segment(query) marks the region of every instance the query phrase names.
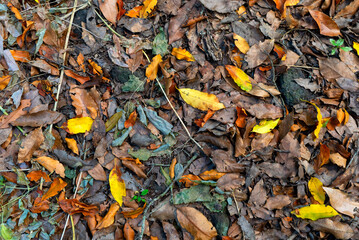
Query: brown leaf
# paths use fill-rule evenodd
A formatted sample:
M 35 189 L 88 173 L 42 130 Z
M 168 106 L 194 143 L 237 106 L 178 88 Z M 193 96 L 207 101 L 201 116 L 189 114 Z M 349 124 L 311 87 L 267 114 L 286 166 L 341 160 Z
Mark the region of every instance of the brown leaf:
M 11 125 L 16 126 L 21 126 L 38 127 L 51 124 L 54 124 L 60 121 L 64 118 L 64 115 L 58 112 L 51 111 L 47 110 L 43 111 L 37 112 L 36 113 L 28 114 L 21 116 L 11 123 Z
M 325 59 L 319 59 L 319 63 L 320 71 L 321 75 L 328 80 L 334 80 L 340 78 L 346 78 L 352 80 L 356 80 L 356 79 L 355 75 L 345 63 L 336 58 L 327 58 Z
M 212 151 L 212 155 L 211 156 L 216 166 L 216 170 L 219 172 L 224 173 L 237 173 L 242 172 L 246 169 L 245 168 L 242 164 L 238 163 L 237 162 L 233 157 L 231 157 L 230 153 L 227 152 L 222 150 L 214 150 L 216 151 Z
M 50 207 L 50 202 L 47 200 L 42 200 L 41 197 L 37 197 L 35 200 L 33 205 L 31 209 L 30 210 L 31 212 L 36 213 L 40 213 L 44 211 L 47 211 Z
M 31 100 L 29 99 L 23 99 L 25 100 L 21 100 L 20 106 L 14 111 L 12 112 L 8 115 L 2 115 L 0 118 L 0 128 L 8 128 L 10 123 L 11 123 L 21 116 L 27 114 L 27 113 L 28 112 L 23 110 L 31 105 Z
M 120 212 L 124 215 L 125 218 L 129 218 L 133 219 L 136 218 L 141 214 L 142 214 L 146 206 L 146 202 L 144 205 L 145 206 L 139 207 L 137 209 L 129 211 L 124 211 Z
M 309 10 L 309 12 L 313 18 L 317 23 L 319 27 L 320 31 L 321 34 L 327 36 L 337 36 L 341 35 L 340 30 L 337 24 L 328 16 L 322 12 L 320 11 L 313 10 Z
M 330 160 L 334 163 L 340 167 L 346 168 L 344 167 L 346 167 L 347 159 L 343 157 L 340 153 L 332 153 L 334 154 L 330 154 Z
M 230 191 L 230 192 L 244 185 L 245 181 L 245 178 L 243 177 L 238 173 L 229 173 L 221 177 L 217 182 L 217 187 L 221 189 L 223 191 Z
M 0 175 L 4 177 L 7 181 L 17 184 L 17 174 L 13 172 L 0 172 Z
M 249 113 L 259 119 L 275 119 L 283 117 L 282 109 L 279 107 L 275 106 L 271 104 L 263 103 L 259 103 L 257 104 L 252 105 L 247 109 L 246 109 Z
M 170 223 L 163 221 L 162 222 L 163 229 L 167 237 L 167 239 L 175 240 L 179 240 L 181 239 L 179 235 L 179 234 L 174 226 Z
M 124 236 L 126 240 L 134 240 L 135 236 L 135 234 L 134 230 L 133 230 L 128 222 L 126 222 L 124 226 L 123 232 L 124 230 Z
M 358 0 L 354 0 L 335 15 L 334 19 L 340 18 L 344 18 L 351 19 L 352 16 L 358 12 L 359 6 L 359 2 Z
M 41 144 L 44 140 L 44 137 L 42 132 L 41 127 L 30 132 L 22 142 L 21 145 L 18 155 L 18 163 L 26 162 L 30 161 L 33 153 L 39 148 Z
M 85 216 L 94 216 L 98 211 L 98 207 L 94 205 L 88 205 L 79 201 L 80 200 L 74 199 L 65 199 L 58 201 L 59 205 L 63 211 L 71 215 L 78 213 L 82 213 Z
M 128 168 L 135 173 L 136 173 L 136 175 L 142 178 L 147 178 L 147 177 L 143 170 L 141 169 L 145 166 L 143 164 L 139 165 L 134 162 L 135 161 L 122 160 L 122 164 L 126 167 Z
M 264 41 L 254 45 L 250 48 L 245 57 L 245 59 L 248 63 L 248 68 L 253 68 L 258 66 L 264 62 L 268 57 L 274 46 L 274 40 L 272 40 L 266 39 L 268 40 L 264 40 Z
M 31 171 L 31 172 L 27 174 L 27 178 L 31 181 L 35 181 L 35 182 L 41 179 L 42 177 L 45 181 L 46 182 L 51 182 L 51 180 L 49 176 L 45 172 L 41 170 L 36 170 L 38 171 Z
M 238 9 L 244 2 L 241 0 L 230 0 L 232 1 L 224 0 L 200 0 L 200 1 L 207 9 L 221 13 L 227 13 L 232 12 Z
M 106 182 L 107 180 L 107 176 L 102 166 L 98 163 L 93 169 L 89 170 L 88 171 L 88 172 L 95 180 L 104 181 Z
M 114 218 L 117 212 L 120 208 L 120 207 L 117 202 L 116 202 L 111 205 L 109 210 L 103 219 L 97 224 L 96 228 L 99 229 L 105 228 L 111 226 L 114 222 Z
M 330 203 L 333 208 L 339 212 L 343 214 L 345 214 L 352 217 L 353 218 L 358 214 L 359 202 L 355 201 L 352 200 L 349 195 L 340 190 L 326 187 L 323 187 L 324 190 L 329 197 Z
M 266 204 L 265 203 L 264 207 L 270 210 L 279 209 L 281 209 L 286 206 L 290 204 L 291 202 L 290 197 L 285 195 L 279 195 L 272 197 L 268 198 Z
M 319 219 L 315 221 L 311 221 L 310 224 L 314 229 L 315 230 L 327 233 L 331 233 L 336 239 L 350 239 L 353 237 L 354 233 L 353 229 L 347 224 L 345 223 L 333 221 L 332 219 L 327 218 L 325 219 Z
M 43 201 L 49 199 L 49 198 L 58 194 L 58 192 L 62 191 L 67 185 L 66 181 L 65 183 L 61 178 L 55 178 L 48 191 L 42 196 L 41 200 Z
M 98 114 L 98 106 L 93 98 L 89 92 L 85 89 L 78 88 L 76 85 L 72 85 L 70 91 L 72 102 L 73 100 L 72 104 L 76 109 L 76 113 L 77 117 L 90 117 L 95 120 Z
M 59 75 L 59 70 L 48 63 L 46 61 L 41 59 L 37 59 L 36 61 L 32 61 L 29 63 L 33 66 L 38 68 L 43 72 L 54 75 Z
M 118 12 L 117 1 L 118 0 L 102 0 L 104 1 L 99 1 L 99 6 L 101 11 L 107 20 L 116 26 L 116 20 Z
M 64 178 L 65 176 L 65 169 L 63 165 L 57 160 L 55 160 L 49 157 L 43 156 L 38 158 L 37 158 L 34 160 L 40 163 L 40 164 L 46 168 L 49 172 L 53 172 L 54 171 L 62 177 Z
M 177 219 L 181 226 L 189 232 L 196 239 L 206 240 L 210 240 L 217 236 L 217 232 L 213 225 L 212 224 L 203 214 L 194 208 L 190 207 L 179 207 L 176 211 Z
M 317 173 L 319 169 L 319 168 L 328 163 L 329 161 L 330 154 L 330 150 L 327 145 L 321 144 L 320 145 L 320 152 L 318 156 L 315 160 L 314 168 Z

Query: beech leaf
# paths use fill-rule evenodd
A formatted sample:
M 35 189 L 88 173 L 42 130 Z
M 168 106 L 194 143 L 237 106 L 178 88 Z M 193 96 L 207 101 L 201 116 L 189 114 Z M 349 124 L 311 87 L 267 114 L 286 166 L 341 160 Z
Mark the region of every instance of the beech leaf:
M 111 171 L 109 177 L 109 183 L 111 192 L 114 198 L 119 204 L 121 207 L 123 202 L 123 197 L 126 196 L 126 188 L 124 180 L 121 177 L 121 172 L 118 166 L 115 166 Z
M 67 127 L 70 133 L 73 134 L 84 133 L 91 130 L 91 129 L 93 122 L 92 118 L 88 117 L 80 117 L 82 118 L 77 118 L 69 119 L 67 122 Z
M 261 134 L 270 132 L 273 129 L 277 126 L 280 119 L 279 117 L 278 119 L 274 120 L 262 120 L 258 125 L 254 126 L 252 132 L 260 133 Z
M 226 68 L 228 72 L 237 85 L 243 90 L 247 92 L 248 92 L 252 89 L 251 78 L 242 70 L 234 66 L 230 65 L 226 65 Z
M 317 178 L 313 177 L 309 180 L 308 185 L 308 187 L 314 199 L 321 204 L 324 204 L 325 198 L 325 193 L 323 189 L 323 185 L 321 181 Z
M 339 214 L 335 209 L 330 206 L 327 206 L 323 204 L 311 204 L 311 205 L 300 208 L 293 211 L 291 213 L 296 215 L 296 217 L 304 219 L 309 219 L 314 221 L 318 219 L 325 218 L 333 217 L 334 216 L 339 215 Z
M 354 214 L 358 213 L 359 206 L 359 202 L 354 201 L 350 199 L 348 194 L 345 193 L 340 190 L 326 187 L 323 187 L 324 191 L 326 192 L 329 197 L 330 203 L 337 211 L 343 214 L 350 216 L 354 219 Z
M 331 36 L 332 37 L 341 35 L 340 30 L 338 26 L 335 21 L 325 14 L 323 12 L 314 10 L 309 10 L 309 12 L 318 25 L 318 26 L 320 30 L 320 34 L 327 36 Z
M 187 88 L 178 89 L 179 93 L 180 91 L 181 96 L 185 102 L 195 108 L 199 109 L 203 111 L 207 111 L 210 109 L 214 111 L 216 111 L 225 108 L 223 104 L 219 102 L 218 98 L 213 94 L 211 94 L 192 89 Z

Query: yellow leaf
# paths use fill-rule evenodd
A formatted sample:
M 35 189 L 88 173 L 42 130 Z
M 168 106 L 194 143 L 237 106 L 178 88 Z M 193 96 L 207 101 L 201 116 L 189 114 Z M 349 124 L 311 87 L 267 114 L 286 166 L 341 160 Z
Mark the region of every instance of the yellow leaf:
M 65 176 L 65 169 L 64 167 L 59 161 L 46 156 L 42 156 L 35 159 L 35 161 L 36 161 L 46 168 L 49 172 L 53 172 L 54 171 L 62 177 L 64 178 Z
M 93 124 L 93 120 L 89 117 L 80 117 L 82 118 L 77 118 L 69 119 L 67 123 L 67 127 L 70 133 L 73 134 L 84 133 L 91 130 L 92 124 Z
M 230 65 L 226 65 L 226 68 L 228 72 L 237 85 L 243 90 L 247 92 L 249 92 L 252 88 L 252 86 L 250 78 L 245 72 L 238 68 L 234 66 Z
M 210 94 L 196 90 L 187 88 L 178 89 L 179 93 L 180 91 L 181 96 L 185 102 L 195 108 L 199 109 L 203 111 L 207 111 L 210 109 L 214 111 L 216 111 L 225 108 L 225 106 L 221 103 L 220 103 L 218 99 L 214 94 Z
M 146 76 L 150 81 L 154 80 L 157 76 L 157 75 L 159 64 L 160 63 L 162 62 L 162 58 L 160 54 L 159 54 L 152 58 L 152 61 L 146 69 Z
M 359 43 L 357 42 L 353 42 L 353 47 L 356 51 L 358 56 L 359 56 Z
M 250 47 L 248 43 L 244 38 L 240 36 L 235 33 L 233 34 L 233 38 L 235 42 L 236 47 L 243 53 L 245 54 L 249 51 Z
M 79 155 L 79 152 L 76 140 L 72 138 L 65 138 L 65 142 L 66 141 L 69 148 L 70 149 L 76 154 Z
M 279 117 L 278 119 L 274 120 L 264 120 L 260 121 L 260 123 L 253 128 L 252 132 L 260 133 L 261 134 L 270 132 L 270 131 L 276 127 L 280 119 Z
M 157 0 L 146 0 L 143 2 L 143 6 L 139 12 L 139 17 L 142 18 L 147 18 L 157 4 Z
M 318 124 L 314 132 L 315 137 L 318 138 L 319 136 L 319 134 L 323 124 L 322 123 L 322 117 L 320 109 L 316 106 L 317 105 L 313 103 L 306 101 L 311 104 L 316 108 L 317 112 L 317 116 Z
M 324 204 L 325 198 L 325 193 L 323 188 L 323 184 L 322 183 L 318 178 L 313 177 L 309 180 L 308 185 L 308 187 L 314 199 L 321 204 Z
M 240 8 L 236 11 L 239 16 L 243 15 L 241 14 L 246 14 L 246 8 L 244 6 L 240 6 L 242 7 L 238 7 Z
M 88 60 L 88 61 L 92 67 L 93 69 L 93 74 L 100 75 L 104 74 L 103 73 L 102 68 L 95 62 L 91 60 Z
M 286 0 L 285 4 L 284 5 L 283 13 L 282 15 L 284 19 L 286 16 L 286 10 L 288 6 L 293 6 L 297 5 L 300 1 L 301 0 Z
M 178 59 L 181 60 L 191 61 L 195 61 L 195 60 L 191 53 L 184 49 L 178 48 L 173 48 L 172 53 L 170 53 Z
M 323 204 L 311 204 L 311 205 L 300 208 L 293 211 L 291 213 L 296 215 L 296 217 L 304 219 L 309 219 L 315 221 L 322 218 L 328 218 L 333 216 L 340 215 L 339 214 L 335 209 L 330 206 L 326 206 Z
M 118 166 L 115 166 L 111 171 L 109 177 L 109 183 L 111 192 L 114 198 L 119 204 L 121 207 L 122 205 L 123 201 L 122 197 L 126 196 L 126 190 L 125 183 L 121 177 L 121 172 Z

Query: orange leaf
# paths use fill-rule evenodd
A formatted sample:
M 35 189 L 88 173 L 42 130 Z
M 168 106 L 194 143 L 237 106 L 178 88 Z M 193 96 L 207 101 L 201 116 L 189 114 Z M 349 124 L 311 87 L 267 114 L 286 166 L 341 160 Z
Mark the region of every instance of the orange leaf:
M 86 72 L 86 69 L 84 63 L 84 57 L 82 53 L 79 53 L 79 54 L 76 61 L 77 61 L 77 62 L 83 71 L 84 72 Z
M 169 168 L 169 174 L 171 179 L 173 179 L 175 177 L 175 173 L 174 169 L 177 162 L 177 159 L 175 158 L 174 157 Z
M 315 170 L 318 171 L 320 167 L 321 167 L 329 162 L 330 155 L 330 151 L 329 147 L 324 144 L 320 144 L 320 152 L 315 162 L 314 167 Z
M 47 200 L 41 200 L 40 196 L 39 198 L 38 196 L 35 200 L 33 205 L 31 209 L 30 210 L 31 212 L 36 213 L 40 213 L 49 209 L 50 207 L 49 203 L 51 203 Z
M 340 30 L 338 26 L 335 22 L 335 21 L 325 14 L 323 12 L 314 10 L 309 10 L 309 11 L 311 15 L 318 25 L 320 30 L 320 34 L 333 37 L 333 36 L 337 36 L 341 35 Z
M 111 205 L 109 210 L 105 216 L 98 224 L 96 228 L 99 229 L 105 228 L 111 226 L 114 222 L 114 218 L 117 212 L 120 208 L 120 207 L 117 202 Z
M 286 54 L 284 50 L 280 45 L 275 43 L 274 45 L 274 49 L 273 49 L 277 54 L 279 59 L 282 59 L 285 54 Z
M 49 199 L 51 197 L 56 195 L 67 186 L 67 183 L 65 182 L 60 178 L 55 178 L 48 191 L 42 196 L 41 200 L 43 201 Z
M 195 186 L 199 184 L 199 183 L 194 182 L 194 180 L 197 181 L 201 181 L 201 178 L 197 176 L 192 174 L 187 174 L 189 175 L 183 175 L 181 179 L 178 181 L 185 184 L 185 187 Z
M 131 127 L 135 124 L 137 117 L 137 113 L 135 109 L 130 115 L 128 119 L 126 120 L 124 124 L 125 128 L 127 128 Z
M 94 216 L 98 211 L 98 207 L 94 205 L 88 205 L 79 201 L 80 200 L 74 199 L 65 199 L 58 201 L 59 205 L 63 211 L 71 215 L 78 213 L 82 213 L 85 216 Z
M 10 51 L 12 55 L 16 62 L 17 61 L 24 62 L 28 62 L 30 59 L 30 55 L 28 51 L 14 50 L 10 50 Z
M 122 0 L 117 0 L 118 11 L 118 15 L 117 13 L 116 19 L 117 21 L 121 19 L 121 18 L 125 13 L 126 11 L 123 7 L 124 5 Z
M 2 90 L 7 87 L 7 86 L 11 79 L 11 75 L 5 75 L 7 76 L 0 77 L 0 90 Z
M 140 207 L 132 211 L 124 211 L 120 212 L 124 215 L 125 218 L 129 218 L 133 219 L 137 218 L 140 214 L 142 214 L 146 206 L 146 202 L 143 207 Z
M 343 125 L 346 125 L 349 120 L 350 115 L 349 114 L 344 108 L 344 111 L 345 115 Z
M 124 230 L 123 228 L 124 234 L 124 236 L 126 240 L 134 240 L 135 236 L 135 232 L 134 231 L 131 227 L 127 221 L 125 225 L 124 226 Z
M 197 119 L 196 118 L 195 123 L 198 125 L 196 126 L 203 127 L 208 120 L 214 115 L 215 111 L 214 111 L 210 109 L 209 108 L 206 114 L 203 118 L 199 119 Z
M 234 66 L 230 65 L 225 65 L 226 69 L 236 84 L 243 90 L 247 92 L 251 90 L 252 90 L 251 78 L 242 70 Z
M 143 7 L 144 6 L 139 6 L 135 7 L 126 13 L 125 15 L 132 18 L 138 18 L 140 16 L 140 12 Z
M 8 1 L 7 5 L 15 15 L 15 17 L 19 20 L 23 20 L 22 15 L 21 17 L 20 11 L 9 2 Z
M 217 180 L 226 174 L 227 173 L 221 173 L 216 170 L 217 169 L 211 169 L 213 170 L 206 171 L 200 174 L 200 175 L 198 176 L 204 180 Z
M 83 84 L 91 79 L 90 78 L 90 77 L 87 76 L 85 77 L 75 73 L 71 70 L 65 70 L 64 72 L 66 76 L 70 77 L 76 80 L 82 84 Z
M 41 170 L 36 170 L 38 171 L 31 171 L 31 172 L 27 174 L 27 178 L 31 181 L 35 181 L 35 182 L 42 178 L 46 181 L 44 182 L 51 182 L 51 180 L 49 176 L 45 172 Z
M 144 0 L 143 5 L 143 7 L 141 9 L 139 13 L 139 17 L 142 18 L 147 18 L 153 10 L 154 8 L 157 4 L 157 0 Z
M 245 109 L 238 107 L 236 107 L 237 111 L 237 119 L 235 123 L 237 127 L 242 128 L 244 128 L 246 124 L 246 119 L 247 115 Z
M 93 69 L 93 74 L 100 75 L 104 74 L 103 73 L 102 68 L 95 62 L 89 59 L 88 61 L 92 67 Z
M 34 159 L 38 162 L 43 166 L 50 172 L 52 172 L 54 171 L 62 177 L 65 177 L 65 169 L 63 165 L 57 160 L 55 160 L 49 157 L 44 156 Z
M 76 154 L 79 155 L 79 151 L 76 140 L 72 138 L 65 138 L 65 142 L 66 141 L 69 148 L 70 149 Z
M 109 176 L 109 180 L 110 190 L 114 199 L 118 202 L 121 207 L 122 205 L 123 201 L 122 197 L 126 196 L 126 188 L 125 183 L 122 179 L 121 176 L 121 172 L 118 166 L 115 166 L 111 171 Z
M 152 58 L 152 61 L 146 69 L 146 76 L 150 81 L 154 80 L 157 76 L 157 75 L 159 64 L 160 63 L 162 62 L 162 58 L 160 54 L 159 54 Z
M 173 48 L 172 53 L 170 53 L 178 59 L 181 60 L 191 61 L 195 61 L 195 59 L 192 55 L 191 53 L 184 49 L 178 48 Z
M 336 113 L 337 120 L 340 122 L 338 123 L 342 123 L 345 118 L 345 114 L 343 110 L 342 109 L 338 109 L 340 110 L 337 110 L 337 115 Z

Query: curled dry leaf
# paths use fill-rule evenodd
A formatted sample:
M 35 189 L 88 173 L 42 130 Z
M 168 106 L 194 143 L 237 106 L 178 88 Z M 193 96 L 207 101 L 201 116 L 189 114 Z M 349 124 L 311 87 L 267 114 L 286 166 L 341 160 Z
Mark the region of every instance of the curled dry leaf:
M 36 213 L 40 213 L 44 211 L 47 211 L 50 207 L 50 202 L 47 200 L 43 200 L 39 197 L 38 196 L 35 200 L 33 205 L 31 209 L 30 210 L 31 212 Z
M 117 202 L 111 205 L 109 210 L 105 216 L 98 224 L 96 227 L 98 229 L 106 228 L 107 227 L 111 226 L 114 222 L 114 218 L 117 212 L 120 208 L 120 207 Z
M 124 211 L 120 212 L 124 215 L 125 218 L 129 218 L 133 219 L 138 217 L 141 213 L 142 214 L 146 206 L 146 202 L 144 205 L 145 206 L 139 207 L 136 209 L 132 211 Z
M 185 49 L 177 48 L 173 48 L 172 53 L 170 53 L 178 59 L 181 60 L 191 61 L 195 61 L 195 60 L 191 53 L 189 52 Z
M 356 217 L 353 215 L 358 214 L 359 205 L 359 202 L 353 201 L 355 200 L 350 199 L 349 195 L 345 193 L 340 190 L 326 187 L 323 187 L 324 191 L 326 192 L 329 197 L 330 203 L 337 211 L 341 213 L 352 217 L 352 218 Z
M 71 70 L 65 70 L 64 72 L 66 76 L 70 77 L 76 80 L 82 84 L 83 84 L 91 79 L 89 78 L 91 77 L 86 76 L 82 76 L 76 73 L 75 73 Z
M 252 90 L 252 86 L 251 81 L 252 80 L 245 72 L 238 68 L 234 66 L 230 65 L 227 65 L 225 66 L 228 72 L 238 86 L 242 88 L 241 89 L 247 92 Z
M 198 176 L 204 180 L 217 180 L 222 177 L 222 176 L 226 174 L 227 173 L 222 173 L 217 171 L 216 169 L 211 169 L 213 170 L 206 171 L 200 174 L 200 175 Z
M 16 110 L 12 112 L 8 115 L 2 115 L 0 118 L 0 128 L 8 128 L 10 123 L 11 123 L 21 116 L 22 116 L 26 114 L 28 112 L 23 110 L 31 105 L 31 100 L 29 99 L 23 99 L 25 100 L 21 100 L 20 105 Z M 1 85 L 1 79 L 0 81 L 0 87 Z
M 11 79 L 11 75 L 8 75 L 0 77 L 0 90 L 3 90 L 5 87 L 6 89 L 6 87 Z
M 225 106 L 221 103 L 220 103 L 218 99 L 214 94 L 210 94 L 196 90 L 187 88 L 178 89 L 179 93 L 180 91 L 181 96 L 185 102 L 195 108 L 199 109 L 203 111 L 207 111 L 210 109 L 214 111 L 216 111 L 225 108 Z
M 55 160 L 49 157 L 43 156 L 35 159 L 35 161 L 39 162 L 42 166 L 46 168 L 49 172 L 53 172 L 54 171 L 62 177 L 64 178 L 65 176 L 65 169 L 63 165 L 57 160 Z
M 35 182 L 41 179 L 42 177 L 45 181 L 46 182 L 51 182 L 51 180 L 47 173 L 43 172 L 45 171 L 39 170 L 35 170 L 37 171 L 31 171 L 31 172 L 27 174 L 27 178 L 31 181 L 35 181 Z
M 308 185 L 309 191 L 310 191 L 314 199 L 320 204 L 324 204 L 325 198 L 325 193 L 323 189 L 323 183 L 317 178 L 313 177 L 309 180 Z
M 109 183 L 111 192 L 114 198 L 119 204 L 121 207 L 123 202 L 123 197 L 126 196 L 126 188 L 124 180 L 121 177 L 121 172 L 118 166 L 115 166 L 111 171 L 109 177 Z
M 162 58 L 160 54 L 159 54 L 154 57 L 153 57 L 152 61 L 148 67 L 146 69 L 146 77 L 151 81 L 155 79 L 156 79 L 158 71 L 159 63 L 163 62 L 162 61 Z
M 58 194 L 58 192 L 62 191 L 67 185 L 66 181 L 65 183 L 61 178 L 55 178 L 48 191 L 42 196 L 41 200 L 43 201 L 49 199 L 49 198 L 54 196 Z
M 22 142 L 21 145 L 18 155 L 18 163 L 31 161 L 30 160 L 31 158 L 33 153 L 38 149 L 44 140 L 43 131 L 42 133 L 41 127 L 30 132 Z
M 315 10 L 309 10 L 310 15 L 311 15 L 318 25 L 321 34 L 326 36 L 330 36 L 332 37 L 341 35 L 340 30 L 338 26 L 335 22 L 335 21 L 325 14 L 323 12 Z
M 138 176 L 142 178 L 147 178 L 146 174 L 144 172 L 141 167 L 145 166 L 142 164 L 140 165 L 134 162 L 135 161 L 122 160 L 122 164 L 126 167 L 133 171 Z
M 217 236 L 217 232 L 216 230 L 210 221 L 199 211 L 194 208 L 190 207 L 179 207 L 176 211 L 177 219 L 181 226 L 185 229 L 196 239 L 206 240 L 210 240 Z
M 58 201 L 59 205 L 63 211 L 71 215 L 78 213 L 82 213 L 85 216 L 94 216 L 98 211 L 98 207 L 94 205 L 88 205 L 79 201 L 80 200 L 74 199 L 65 199 Z

